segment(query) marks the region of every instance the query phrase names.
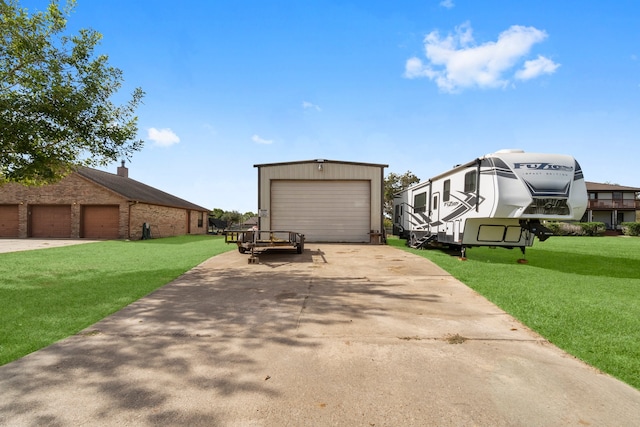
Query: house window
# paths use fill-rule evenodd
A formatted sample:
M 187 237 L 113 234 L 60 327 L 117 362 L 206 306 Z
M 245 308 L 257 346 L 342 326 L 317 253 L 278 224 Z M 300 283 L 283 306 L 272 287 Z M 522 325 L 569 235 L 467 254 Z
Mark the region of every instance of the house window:
M 450 180 L 445 180 L 447 181 L 444 181 L 443 200 L 445 202 L 449 201 L 450 197 Z
M 612 195 L 612 199 L 615 200 L 621 200 L 623 199 L 623 195 L 622 192 L 613 192 Z
M 596 200 L 598 199 L 597 194 L 592 192 L 593 193 L 589 193 L 589 199 L 592 200 Z
M 204 221 L 203 220 L 203 212 L 199 212 L 198 219 L 198 223 L 197 227 L 202 229 Z
M 414 196 L 414 213 L 425 212 L 426 210 L 426 205 L 427 197 L 426 192 L 424 192 Z
M 475 171 L 471 171 L 465 174 L 464 191 L 466 193 L 468 193 L 476 191 L 476 177 L 477 175 Z

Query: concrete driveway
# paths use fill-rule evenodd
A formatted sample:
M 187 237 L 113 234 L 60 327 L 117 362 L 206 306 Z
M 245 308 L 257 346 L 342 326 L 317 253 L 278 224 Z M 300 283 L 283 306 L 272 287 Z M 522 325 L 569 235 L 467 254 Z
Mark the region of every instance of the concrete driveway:
M 43 249 L 64 246 L 75 245 L 96 242 L 96 240 L 82 239 L 40 239 L 36 238 L 18 239 L 10 239 L 0 238 L 0 253 L 24 251 L 28 250 Z
M 275 253 L 261 254 L 259 264 L 247 264 L 247 255 L 231 252 L 212 258 L 168 285 L 76 335 L 0 368 L 0 425 L 93 425 L 312 426 L 640 426 L 640 392 L 586 365 L 556 348 L 426 259 L 386 246 L 308 244 L 303 254 Z

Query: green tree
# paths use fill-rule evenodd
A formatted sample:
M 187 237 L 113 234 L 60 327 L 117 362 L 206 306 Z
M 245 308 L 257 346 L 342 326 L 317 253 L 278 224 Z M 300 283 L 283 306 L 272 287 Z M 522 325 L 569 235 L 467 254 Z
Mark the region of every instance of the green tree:
M 214 208 L 210 213 L 209 216 L 210 216 L 217 219 L 222 219 L 222 218 L 225 213 L 226 212 L 222 209 L 218 208 Z
M 144 94 L 140 88 L 135 89 L 129 101 L 119 106 L 112 103 L 111 98 L 122 87 L 123 75 L 121 70 L 109 65 L 107 55 L 97 55 L 94 51 L 102 36 L 92 29 L 83 29 L 74 35 L 64 35 L 68 17 L 75 5 L 75 0 L 69 0 L 62 9 L 57 0 L 52 0 L 45 11 L 38 11 L 31 14 L 15 0 L 0 0 L 0 183 L 11 181 L 27 184 L 37 184 L 53 182 L 61 178 L 78 166 L 90 166 L 105 165 L 122 158 L 130 158 L 132 153 L 142 148 L 143 141 L 135 139 L 137 134 L 137 118 L 134 114 Z
M 407 188 L 412 184 L 420 182 L 419 178 L 409 171 L 401 175 L 394 173 L 389 173 L 384 181 L 384 213 L 387 218 L 393 218 L 393 195 Z
M 242 214 L 235 210 L 233 211 L 225 211 L 225 212 L 221 218 L 223 220 L 227 222 L 227 227 L 230 228 L 234 225 L 236 224 L 240 224 L 243 220 Z
M 256 217 L 257 215 L 256 213 L 249 211 L 247 212 L 245 212 L 242 216 L 242 220 L 245 221 L 246 221 L 252 218 L 252 217 Z

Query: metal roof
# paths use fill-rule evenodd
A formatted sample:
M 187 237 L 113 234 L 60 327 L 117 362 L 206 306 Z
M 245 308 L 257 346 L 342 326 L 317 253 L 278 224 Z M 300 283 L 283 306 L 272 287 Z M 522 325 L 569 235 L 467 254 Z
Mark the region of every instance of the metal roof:
M 385 164 L 379 164 L 356 162 L 344 161 L 340 161 L 324 159 L 315 159 L 311 160 L 295 161 L 275 163 L 261 164 L 255 164 L 254 167 L 263 167 L 280 166 L 297 164 L 312 163 L 330 163 L 343 164 L 363 166 L 376 167 L 385 168 L 389 166 Z

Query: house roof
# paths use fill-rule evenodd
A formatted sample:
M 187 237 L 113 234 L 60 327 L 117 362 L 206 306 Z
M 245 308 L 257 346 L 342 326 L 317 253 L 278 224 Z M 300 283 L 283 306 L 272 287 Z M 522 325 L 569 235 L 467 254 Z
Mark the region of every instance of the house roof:
M 640 188 L 634 187 L 622 186 L 614 184 L 600 183 L 590 182 L 586 182 L 587 191 L 608 191 L 631 192 L 640 192 Z
M 164 206 L 194 210 L 199 211 L 209 211 L 209 209 L 202 207 L 140 182 L 126 177 L 86 167 L 82 167 L 76 172 L 81 176 L 120 195 L 128 200 L 133 201 Z

